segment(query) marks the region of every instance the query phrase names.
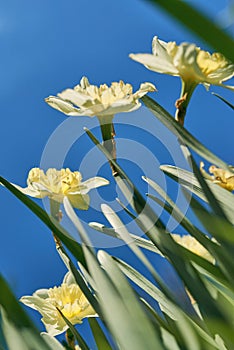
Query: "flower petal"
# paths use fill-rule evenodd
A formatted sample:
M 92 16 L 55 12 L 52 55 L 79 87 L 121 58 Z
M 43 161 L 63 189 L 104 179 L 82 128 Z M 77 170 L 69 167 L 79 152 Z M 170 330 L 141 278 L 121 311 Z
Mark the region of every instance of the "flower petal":
M 20 302 L 38 311 L 43 315 L 47 314 L 52 312 L 52 313 L 56 311 L 55 307 L 44 299 L 34 294 L 33 296 L 24 296 L 20 298 Z
M 139 54 L 130 54 L 129 57 L 137 62 L 141 63 L 147 68 L 153 71 L 160 73 L 162 73 L 177 76 L 175 75 L 180 75 L 177 69 L 170 62 L 159 56 L 156 56 L 152 54 L 145 54 L 141 53 Z
M 44 299 L 48 298 L 48 289 L 41 289 L 37 290 L 34 294 L 34 296 L 38 296 L 40 298 Z
M 72 114 L 70 113 L 77 113 L 79 116 L 79 109 L 75 108 L 71 103 L 65 101 L 58 97 L 54 96 L 50 96 L 46 98 L 45 101 L 47 103 L 52 107 L 55 109 L 56 109 L 65 114 L 70 115 Z
M 157 36 L 154 36 L 153 40 L 152 41 L 152 51 L 153 55 L 158 56 L 159 56 L 166 61 L 169 61 L 167 62 L 171 63 L 171 59 L 166 49 L 167 45 L 167 43 L 161 40 L 159 40 Z
M 140 84 L 140 89 L 134 93 L 134 98 L 138 99 L 142 97 L 149 92 L 152 92 L 157 91 L 156 87 L 151 83 L 147 82 Z
M 76 283 L 75 279 L 71 272 L 70 271 L 66 273 L 64 277 L 63 282 L 64 283 L 69 285 L 74 284 Z
M 131 98 L 125 98 L 127 99 L 122 99 L 115 102 L 111 104 L 112 105 L 98 115 L 101 117 L 101 116 L 105 116 L 114 115 L 120 113 L 131 112 L 139 108 L 140 108 L 141 104 L 139 101 L 135 100 L 135 101 Z
M 206 78 L 199 67 L 197 60 L 198 53 L 197 48 L 194 44 L 182 43 L 182 44 L 178 46 L 175 54 L 173 58 L 173 63 L 174 65 L 178 70 L 181 77 L 184 81 L 188 80 L 192 80 L 200 82 L 206 82 Z
M 27 195 L 28 195 L 35 198 L 44 198 L 47 194 L 48 193 L 43 193 L 40 191 L 30 186 L 23 188 L 20 186 L 12 183 L 12 185 L 13 185 L 24 194 Z
M 46 329 L 49 334 L 53 336 L 56 336 L 63 333 L 69 328 L 66 324 L 62 317 L 58 318 L 56 321 L 56 323 L 52 323 L 50 317 L 43 317 L 41 320 L 45 326 Z
M 62 99 L 72 103 L 72 104 L 77 106 L 79 107 L 81 106 L 88 101 L 92 101 L 91 97 L 86 94 L 82 93 L 79 92 L 72 89 L 67 89 L 58 94 L 58 97 Z
M 67 196 L 70 202 L 73 207 L 82 210 L 87 210 L 89 207 L 90 199 L 88 195 L 86 194 L 69 194 Z
M 82 184 L 84 187 L 80 192 L 81 194 L 85 194 L 89 192 L 92 189 L 97 188 L 101 186 L 104 186 L 109 184 L 109 181 L 107 179 L 100 177 L 94 177 L 82 182 Z
M 83 76 L 80 81 L 80 85 L 82 89 L 86 89 L 89 85 L 90 87 L 90 85 L 89 81 L 87 77 Z

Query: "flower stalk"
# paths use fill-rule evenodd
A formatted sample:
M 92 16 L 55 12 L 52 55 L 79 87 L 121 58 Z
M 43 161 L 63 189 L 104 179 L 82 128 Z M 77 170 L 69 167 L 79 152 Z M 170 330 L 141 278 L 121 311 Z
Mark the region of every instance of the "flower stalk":
M 176 100 L 175 105 L 176 109 L 175 118 L 182 126 L 184 126 L 184 122 L 187 110 L 187 108 L 194 90 L 196 88 L 197 84 L 192 81 L 186 81 L 182 80 L 181 94 L 179 99 Z
M 55 201 L 52 199 L 50 199 L 50 213 L 52 217 L 60 223 L 62 219 L 62 211 L 60 209 L 60 203 Z M 62 249 L 63 250 L 62 244 L 59 238 L 52 232 L 56 247 L 56 248 L 58 252 Z
M 100 125 L 102 136 L 103 141 L 103 145 L 107 151 L 111 154 L 113 160 L 116 160 L 117 155 L 116 148 L 116 142 L 114 138 L 115 136 L 115 131 L 113 121 L 114 115 L 109 115 L 111 116 L 102 117 L 98 117 L 98 118 Z M 117 172 L 115 168 L 111 162 L 109 162 L 112 172 L 112 173 L 114 177 L 117 173 Z

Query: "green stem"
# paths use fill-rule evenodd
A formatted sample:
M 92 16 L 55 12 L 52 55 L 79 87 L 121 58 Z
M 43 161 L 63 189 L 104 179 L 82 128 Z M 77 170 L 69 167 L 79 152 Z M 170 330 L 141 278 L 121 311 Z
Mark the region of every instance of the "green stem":
M 182 80 L 181 94 L 179 99 L 176 101 L 175 105 L 177 109 L 176 111 L 175 118 L 183 127 L 184 124 L 184 120 L 186 115 L 187 107 L 188 105 L 194 90 L 197 85 L 198 84 L 193 81 L 186 81 Z
M 62 217 L 62 212 L 60 210 L 60 203 L 51 199 L 50 200 L 50 212 L 52 217 L 59 222 L 61 221 Z M 61 242 L 55 234 L 53 232 L 54 241 L 55 239 L 56 249 L 58 250 L 62 247 L 62 243 Z
M 114 115 L 111 115 L 107 116 L 102 116 L 98 117 L 98 119 L 100 124 L 103 142 L 103 145 L 107 151 L 111 154 L 113 160 L 115 161 L 116 159 L 116 143 L 114 137 L 115 137 L 115 133 L 113 121 Z M 116 170 L 112 164 L 113 163 L 109 162 L 111 167 L 113 176 L 117 174 Z

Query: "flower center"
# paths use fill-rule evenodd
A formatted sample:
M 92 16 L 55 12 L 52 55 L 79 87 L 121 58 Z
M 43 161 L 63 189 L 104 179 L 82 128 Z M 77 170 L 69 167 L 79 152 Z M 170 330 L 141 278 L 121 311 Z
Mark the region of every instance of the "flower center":
M 197 57 L 197 62 L 202 72 L 206 75 L 208 75 L 214 72 L 218 69 L 226 67 L 228 64 L 227 60 L 225 58 L 222 54 L 218 53 L 213 53 L 211 56 L 210 53 L 202 50 L 199 50 Z
M 99 85 L 101 86 L 99 87 L 92 85 L 86 86 L 82 86 L 78 85 L 74 88 L 76 91 L 89 96 L 96 102 L 94 103 L 100 103 L 106 106 L 110 105 L 114 102 L 121 99 L 128 97 L 132 95 L 132 87 L 130 84 L 126 84 L 122 81 L 118 82 L 113 82 L 109 88 L 106 84 Z
M 84 303 L 81 304 L 80 301 L 82 294 L 81 290 L 79 288 L 76 284 L 66 285 L 68 284 L 63 284 L 59 287 L 50 288 L 48 291 L 49 298 L 48 301 L 56 307 L 62 312 L 64 316 L 70 320 L 71 320 L 75 317 L 79 317 L 80 312 L 84 310 L 88 305 L 88 302 Z
M 45 189 L 55 194 L 67 195 L 68 191 L 77 190 L 79 186 L 82 179 L 81 175 L 78 171 L 72 172 L 68 168 L 59 170 L 52 168 L 47 170 L 45 175 L 44 171 L 38 168 L 33 168 L 29 173 L 27 182 L 29 186 L 35 183 L 42 185 Z

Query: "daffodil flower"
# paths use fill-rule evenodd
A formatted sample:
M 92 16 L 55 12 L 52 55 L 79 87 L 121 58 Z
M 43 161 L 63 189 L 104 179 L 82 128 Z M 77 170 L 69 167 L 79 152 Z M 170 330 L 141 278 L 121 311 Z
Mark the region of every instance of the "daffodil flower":
M 213 264 L 215 260 L 207 250 L 207 249 L 202 246 L 195 238 L 189 235 L 185 235 L 181 236 L 178 234 L 172 234 L 173 239 L 179 244 L 185 248 L 189 250 L 195 254 L 200 256 L 209 261 Z
M 204 169 L 204 164 L 202 161 L 200 164 L 200 170 L 204 177 L 209 180 L 223 188 L 229 191 L 233 191 L 234 189 L 234 173 L 233 173 L 230 171 L 219 168 L 214 165 L 210 166 L 209 169 L 209 173 L 207 173 Z
M 68 272 L 64 277 L 62 284 L 60 286 L 47 289 L 39 289 L 31 296 L 24 296 L 19 300 L 26 305 L 38 311 L 42 316 L 41 320 L 44 324 L 47 331 L 50 335 L 55 336 L 64 332 L 68 329 L 68 327 L 63 318 L 61 313 L 74 325 L 81 324 L 84 318 L 98 316 L 75 281 L 70 272 Z
M 186 108 L 193 92 L 195 88 L 198 84 L 202 84 L 207 88 L 211 85 L 221 86 L 229 89 L 234 90 L 234 86 L 228 86 L 223 84 L 223 82 L 233 77 L 234 73 L 234 64 L 228 60 L 220 53 L 210 53 L 202 50 L 194 44 L 186 43 L 182 43 L 178 45 L 174 42 L 165 42 L 159 39 L 155 36 L 152 42 L 152 54 L 130 54 L 130 58 L 142 64 L 149 69 L 156 72 L 180 77 L 182 81 L 182 87 L 181 96 L 176 105 L 177 109 L 182 113 L 186 114 Z M 184 121 L 180 120 L 182 125 Z M 182 119 L 185 117 L 181 115 Z
M 131 112 L 141 107 L 139 99 L 149 92 L 157 91 L 154 85 L 150 83 L 144 83 L 140 85 L 140 89 L 134 93 L 131 85 L 122 81 L 114 82 L 110 86 L 103 84 L 98 87 L 89 83 L 87 77 L 83 77 L 80 82 L 81 83 L 72 89 L 70 88 L 65 90 L 55 96 L 50 96 L 44 100 L 52 107 L 69 116 L 82 116 L 97 117 L 100 124 L 104 146 L 112 156 L 113 161 L 116 159 L 116 145 L 114 139 L 115 133 L 113 123 L 113 118 L 115 114 L 125 112 Z M 113 175 L 117 173 L 116 172 L 111 162 L 110 164 L 112 169 Z
M 131 85 L 122 81 L 112 83 L 109 88 L 105 83 L 99 86 L 91 85 L 86 77 L 82 77 L 80 84 L 71 89 L 67 89 L 62 92 L 57 94 L 57 96 L 50 96 L 44 100 L 52 107 L 69 116 L 87 116 L 92 117 L 96 116 L 100 118 L 108 116 L 112 116 L 118 113 L 134 111 L 142 105 L 138 100 L 148 92 L 157 90 L 154 85 L 150 83 L 145 83 L 141 84 L 140 89 L 134 93 Z
M 38 168 L 34 168 L 29 171 L 27 182 L 28 187 L 24 188 L 17 185 L 15 185 L 21 192 L 32 197 L 39 198 L 49 197 L 52 200 L 56 202 L 62 203 L 64 197 L 68 197 L 73 207 L 80 209 L 87 210 L 89 206 L 90 199 L 88 193 L 92 189 L 109 184 L 109 181 L 101 177 L 94 177 L 82 182 L 82 176 L 80 172 L 76 171 L 72 172 L 69 168 L 58 170 L 52 168 L 48 169 L 46 173 L 42 170 Z

